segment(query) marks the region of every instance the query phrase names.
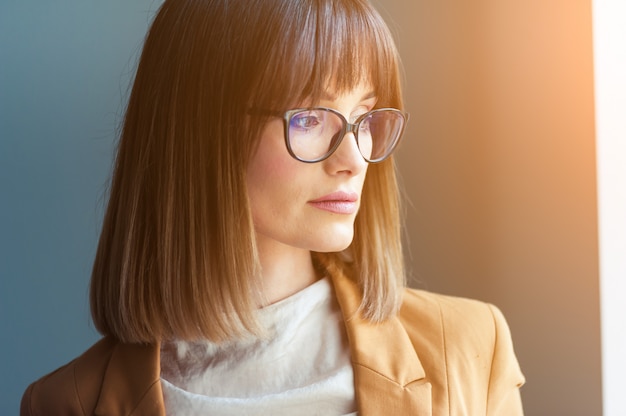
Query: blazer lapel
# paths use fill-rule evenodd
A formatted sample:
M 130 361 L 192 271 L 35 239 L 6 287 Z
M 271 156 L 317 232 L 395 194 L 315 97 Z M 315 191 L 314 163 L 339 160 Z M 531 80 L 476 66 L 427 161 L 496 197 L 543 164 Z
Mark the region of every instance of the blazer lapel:
M 432 415 L 431 385 L 426 380 L 424 369 L 404 328 L 397 317 L 390 318 L 383 323 L 373 324 L 361 318 L 358 310 L 361 299 L 360 291 L 355 283 L 342 273 L 332 278 L 338 301 L 345 319 L 355 377 L 355 390 L 359 416 L 388 414 L 394 415 Z
M 152 415 L 165 415 L 164 405 L 160 379 L 160 348 L 158 344 L 146 345 L 117 343 L 114 348 L 103 379 L 101 393 L 93 414 L 100 415 L 131 415 L 135 416 Z

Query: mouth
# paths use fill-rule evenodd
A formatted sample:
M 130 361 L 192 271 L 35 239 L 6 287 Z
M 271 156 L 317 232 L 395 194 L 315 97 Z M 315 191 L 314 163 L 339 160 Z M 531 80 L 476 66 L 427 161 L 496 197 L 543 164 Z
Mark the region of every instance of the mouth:
M 308 202 L 309 204 L 317 208 L 331 213 L 348 215 L 356 213 L 358 209 L 358 201 L 359 197 L 357 193 L 351 192 L 337 191 Z

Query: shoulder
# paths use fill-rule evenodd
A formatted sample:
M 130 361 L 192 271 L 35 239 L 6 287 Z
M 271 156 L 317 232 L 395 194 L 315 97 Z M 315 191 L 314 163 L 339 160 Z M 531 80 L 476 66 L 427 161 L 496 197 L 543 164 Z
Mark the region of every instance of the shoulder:
M 507 326 L 503 316 L 497 307 L 491 304 L 472 299 L 445 295 L 414 289 L 405 289 L 400 315 L 400 319 L 410 325 L 419 323 L 440 326 L 440 330 L 446 332 L 453 336 L 458 331 L 462 334 L 464 329 L 471 327 L 474 331 L 479 330 L 483 336 L 495 330 L 500 326 Z
M 449 359 L 451 355 L 456 354 L 464 355 L 473 354 L 482 356 L 495 353 L 494 349 L 503 340 L 510 340 L 510 332 L 504 316 L 498 308 L 491 304 L 471 299 L 437 294 L 425 291 L 406 288 L 399 317 L 412 340 L 424 343 L 431 343 L 436 344 L 445 349 Z
M 22 398 L 20 414 L 25 415 L 62 414 L 90 414 L 94 409 L 103 378 L 109 361 L 116 344 L 114 340 L 107 338 L 103 338 L 80 356 L 60 368 L 32 383 L 26 390 Z
M 509 328 L 503 315 L 498 308 L 491 304 L 471 299 L 442 295 L 414 289 L 406 289 L 401 309 L 398 316 L 408 335 L 436 391 L 440 387 L 442 401 L 464 403 L 474 407 L 475 411 L 469 413 L 508 414 L 521 414 L 521 406 L 519 395 L 519 387 L 525 382 L 515 355 Z

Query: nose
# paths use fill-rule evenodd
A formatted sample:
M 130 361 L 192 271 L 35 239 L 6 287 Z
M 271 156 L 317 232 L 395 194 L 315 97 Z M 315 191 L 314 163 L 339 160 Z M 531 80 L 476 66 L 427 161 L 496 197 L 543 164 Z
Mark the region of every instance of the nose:
M 352 132 L 348 131 L 338 147 L 329 158 L 324 161 L 327 170 L 329 174 L 337 174 L 339 173 L 348 174 L 352 176 L 357 175 L 366 169 L 368 163 L 364 159 L 358 147 L 356 138 Z

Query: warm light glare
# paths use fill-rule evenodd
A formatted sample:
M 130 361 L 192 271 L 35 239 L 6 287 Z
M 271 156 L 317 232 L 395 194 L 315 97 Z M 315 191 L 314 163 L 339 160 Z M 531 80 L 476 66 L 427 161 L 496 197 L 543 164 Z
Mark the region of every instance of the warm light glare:
M 623 23 L 626 18 L 626 3 L 616 0 L 594 0 L 593 6 L 597 149 L 598 175 L 599 238 L 600 256 L 602 311 L 603 403 L 605 416 L 626 415 L 626 397 L 623 393 L 626 386 L 622 375 L 626 372 L 626 328 L 623 319 L 626 314 L 626 233 L 626 76 L 626 44 L 626 27 Z

